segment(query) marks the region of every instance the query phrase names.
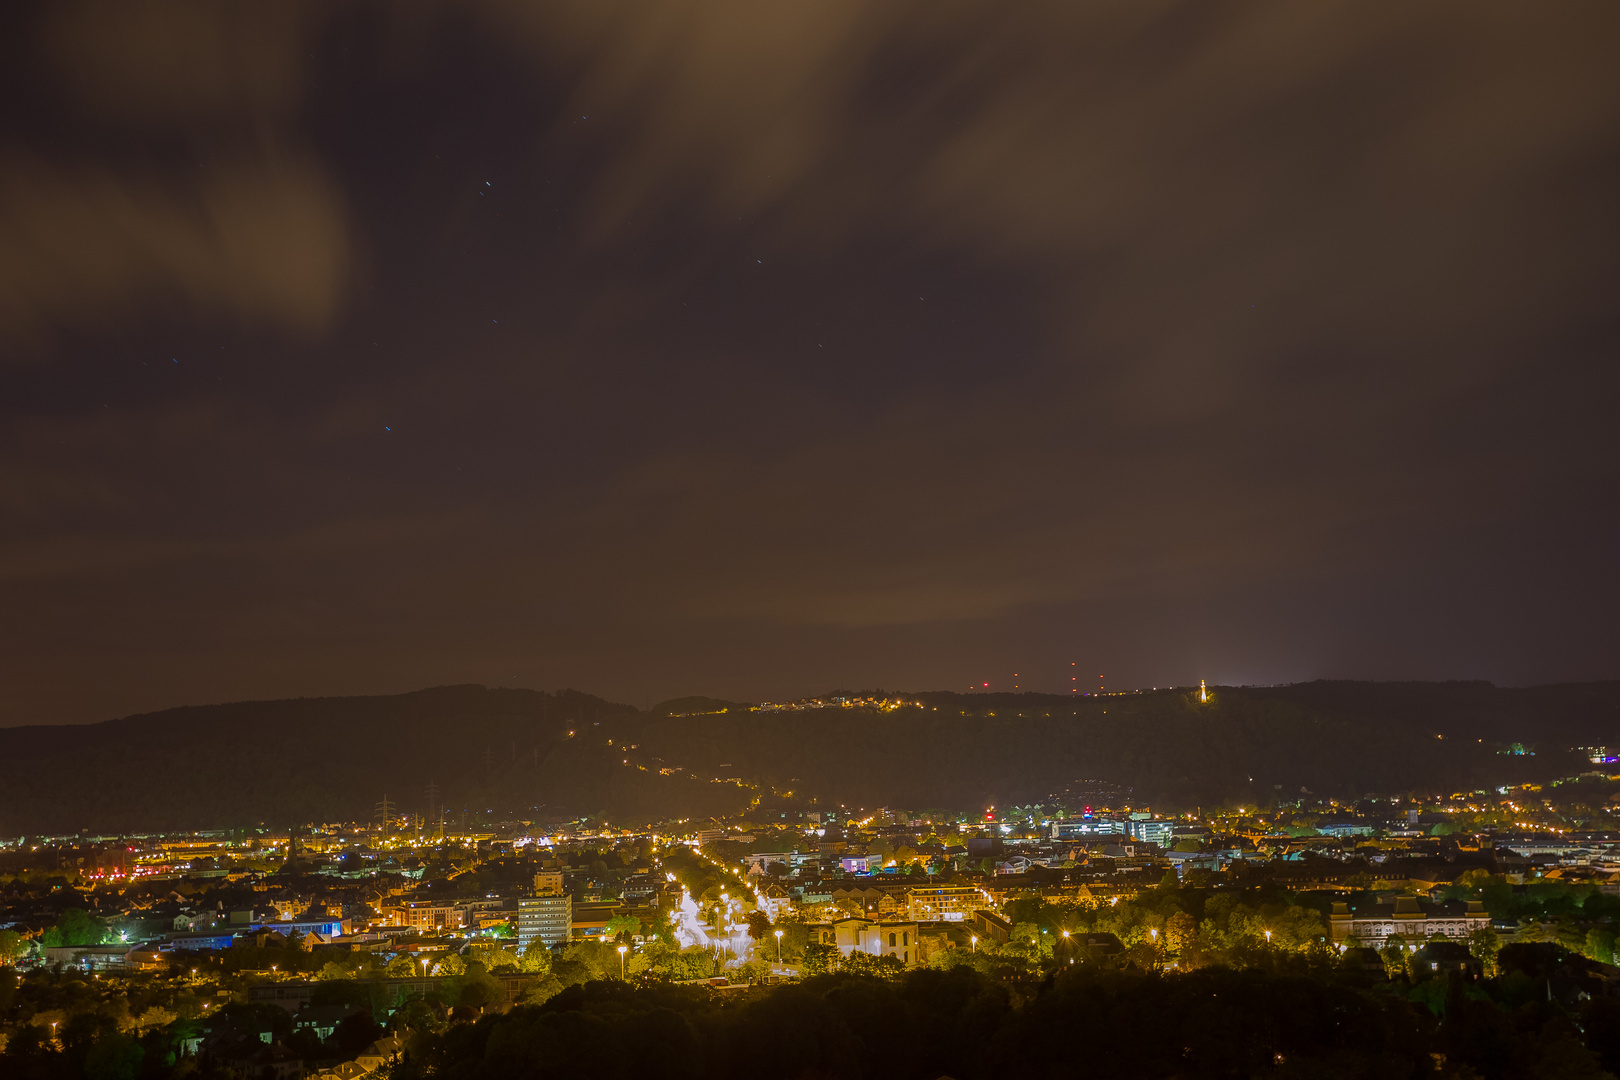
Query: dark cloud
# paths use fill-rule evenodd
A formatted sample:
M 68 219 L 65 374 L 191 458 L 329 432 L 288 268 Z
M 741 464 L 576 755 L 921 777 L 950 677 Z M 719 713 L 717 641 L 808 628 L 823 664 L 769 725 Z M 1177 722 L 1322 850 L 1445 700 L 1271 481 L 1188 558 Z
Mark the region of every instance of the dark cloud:
M 1614 431 L 1620 76 L 1611 59 L 1620 19 L 1601 8 L 1287 6 L 700 3 L 384 6 L 83 5 L 13 13 L 11 87 L 46 108 L 6 114 L 0 154 L 0 341 L 16 356 L 0 449 L 0 568 L 8 719 L 80 719 L 198 699 L 388 689 L 455 680 L 578 686 L 631 698 L 697 691 L 747 697 L 861 683 L 950 686 L 1032 670 L 1037 689 L 1064 686 L 1070 661 L 1124 683 L 1342 675 L 1529 679 L 1613 676 Z
M 90 166 L 64 167 L 15 155 L 0 168 L 0 330 L 31 337 L 49 327 L 83 319 L 128 320 L 150 305 L 182 302 L 201 315 L 223 314 L 302 332 L 317 332 L 328 324 L 336 311 L 348 269 L 342 210 L 335 192 L 315 162 L 254 154 L 242 159 L 209 161 L 194 176 L 128 175 Z
M 297 130 L 295 114 L 304 90 L 305 27 L 296 7 L 178 3 L 107 4 L 99 0 L 42 7 L 13 40 L 15 68 L 33 74 L 29 97 L 49 95 L 53 107 L 0 143 L 0 336 L 34 340 L 54 327 L 99 320 L 124 326 L 154 306 L 183 305 L 204 318 L 218 314 L 309 334 L 324 330 L 336 312 L 349 272 L 345 216 L 338 190 Z

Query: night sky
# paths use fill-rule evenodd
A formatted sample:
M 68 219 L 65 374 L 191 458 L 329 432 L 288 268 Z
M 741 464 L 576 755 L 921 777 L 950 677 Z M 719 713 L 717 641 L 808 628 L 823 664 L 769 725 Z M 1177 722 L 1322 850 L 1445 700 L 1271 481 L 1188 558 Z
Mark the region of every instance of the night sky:
M 853 687 L 1062 690 L 1340 677 L 1548 681 L 1620 677 L 1620 5 L 965 2 L 933 0 L 580 0 L 546 3 L 5 4 L 0 35 L 0 724 L 80 722 L 194 702 L 404 690 L 452 682 L 586 690 L 639 705 L 691 692 L 754 700 Z

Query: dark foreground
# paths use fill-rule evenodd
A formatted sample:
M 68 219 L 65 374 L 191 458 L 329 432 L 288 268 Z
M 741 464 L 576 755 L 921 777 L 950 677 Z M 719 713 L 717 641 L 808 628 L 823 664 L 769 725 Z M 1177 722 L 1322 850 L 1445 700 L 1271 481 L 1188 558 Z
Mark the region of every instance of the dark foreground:
M 1032 980 L 970 970 L 919 970 L 891 979 L 833 973 L 795 984 L 720 994 L 698 986 L 593 982 L 569 987 L 544 1004 L 472 1019 L 462 1010 L 403 1009 L 392 1019 L 408 1047 L 402 1060 L 373 1074 L 381 1080 L 556 1078 L 560 1080 L 683 1080 L 768 1077 L 882 1080 L 1028 1080 L 1041 1077 L 1367 1077 L 1539 1078 L 1598 1077 L 1620 1073 L 1620 998 L 1610 997 L 1602 974 L 1541 964 L 1533 952 L 1492 979 L 1474 979 L 1463 973 L 1415 982 L 1329 965 L 1288 970 L 1208 970 L 1164 974 L 1079 967 Z M 245 1075 L 228 1063 L 176 1052 L 183 1023 L 135 1037 L 82 1018 L 55 1040 L 43 1027 L 23 1026 L 0 1058 L 0 1075 L 9 1080 L 134 1080 Z

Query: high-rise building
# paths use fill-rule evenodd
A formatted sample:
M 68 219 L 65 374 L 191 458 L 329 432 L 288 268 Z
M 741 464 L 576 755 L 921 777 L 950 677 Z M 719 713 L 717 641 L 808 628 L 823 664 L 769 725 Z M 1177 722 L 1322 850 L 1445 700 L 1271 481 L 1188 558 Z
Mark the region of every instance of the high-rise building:
M 564 890 L 564 884 L 563 873 L 559 870 L 535 872 L 533 880 L 534 890 L 534 896 L 554 896 L 561 895 Z
M 567 943 L 570 937 L 573 916 L 571 895 L 546 895 L 518 899 L 517 923 L 518 949 L 521 955 L 534 940 L 539 940 L 549 947 Z

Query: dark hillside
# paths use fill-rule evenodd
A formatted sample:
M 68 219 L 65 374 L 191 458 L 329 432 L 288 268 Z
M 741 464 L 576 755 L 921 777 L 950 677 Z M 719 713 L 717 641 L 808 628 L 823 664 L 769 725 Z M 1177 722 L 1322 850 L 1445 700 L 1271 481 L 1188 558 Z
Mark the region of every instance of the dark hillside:
M 79 727 L 0 729 L 0 833 L 109 832 L 367 819 L 385 793 L 406 814 L 427 811 L 426 786 L 437 784 L 450 822 L 608 814 L 620 820 L 704 816 L 742 806 L 755 792 L 737 781 L 835 804 L 959 808 L 1039 801 L 1086 779 L 1133 787 L 1136 799 L 1167 807 L 1314 795 L 1460 790 L 1569 775 L 1591 768 L 1570 746 L 1620 743 L 1620 682 L 1502 690 L 1484 683 L 1314 683 L 1278 687 L 1213 688 L 1207 704 L 1191 692 L 1169 690 L 1076 699 L 1045 695 L 917 693 L 902 708 L 841 707 L 765 712 L 718 699 L 682 698 L 644 713 L 585 694 L 456 686 L 385 697 L 302 699 L 183 708 Z M 1529 745 L 1534 756 L 1503 754 L 1509 742 Z
M 84 726 L 0 729 L 0 760 L 6 761 L 6 782 L 0 785 L 0 834 L 227 827 L 265 822 L 282 827 L 293 821 L 367 819 L 385 793 L 402 813 L 427 812 L 426 786 L 436 783 L 449 820 L 458 821 L 463 812 L 544 817 L 609 810 L 662 815 L 692 804 L 717 806 L 736 799 L 735 789 L 722 800 L 712 787 L 622 768 L 591 735 L 636 714 L 634 708 L 580 693 L 450 686 L 393 696 L 297 699 L 180 708 Z
M 852 805 L 966 806 L 1035 801 L 1087 778 L 1133 786 L 1138 797 L 1164 806 L 1258 800 L 1301 791 L 1337 796 L 1375 791 L 1454 790 L 1572 774 L 1590 768 L 1569 746 L 1620 741 L 1620 682 L 1503 690 L 1483 683 L 1393 684 L 1321 682 L 1282 687 L 1213 688 L 1209 703 L 1198 703 L 1195 693 L 1169 690 L 1076 699 L 1049 695 L 918 693 L 903 696 L 922 705 L 891 710 L 851 707 L 765 713 L 731 713 L 652 721 L 639 736 L 644 747 L 704 774 L 724 772 Z M 1508 742 L 1533 743 L 1533 758 L 1500 754 Z

